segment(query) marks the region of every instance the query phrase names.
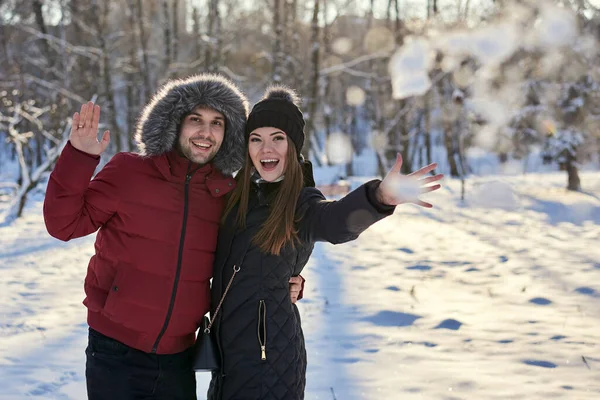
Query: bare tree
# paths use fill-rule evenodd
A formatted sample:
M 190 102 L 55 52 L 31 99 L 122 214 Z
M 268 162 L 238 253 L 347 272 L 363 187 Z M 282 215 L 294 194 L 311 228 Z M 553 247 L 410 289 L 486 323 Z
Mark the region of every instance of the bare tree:
M 35 17 L 35 20 L 39 30 L 43 35 L 44 39 L 42 41 L 43 52 L 49 62 L 51 58 L 50 47 L 48 43 L 46 38 L 48 34 L 46 26 L 42 9 L 42 1 L 38 0 L 33 0 L 32 3 L 33 12 Z
M 283 26 L 282 22 L 281 13 L 282 4 L 281 0 L 273 0 L 273 23 L 274 37 L 273 44 L 272 65 L 272 69 L 273 73 L 272 78 L 273 82 L 277 83 L 282 80 L 281 71 L 282 58 L 281 56 L 283 36 Z
M 141 106 L 140 97 L 141 87 L 144 81 L 140 78 L 142 73 L 140 63 L 137 54 L 138 47 L 136 37 L 139 41 L 139 33 L 137 29 L 133 29 L 134 40 L 129 45 L 129 53 L 128 68 L 126 73 L 127 81 L 127 91 L 126 95 L 127 113 L 127 127 L 128 137 L 127 144 L 124 150 L 128 151 L 133 143 L 133 137 L 135 126 L 137 112 Z M 136 26 L 136 5 L 134 1 L 128 0 L 127 3 L 128 7 L 127 12 L 128 21 L 130 26 Z
M 325 134 L 326 139 L 330 137 L 333 120 L 332 115 L 332 108 L 330 104 L 330 100 L 332 89 L 332 76 L 328 74 L 323 74 L 321 78 L 322 84 L 322 105 Z M 332 54 L 331 41 L 332 37 L 331 30 L 331 23 L 328 23 L 329 19 L 328 11 L 329 9 L 328 4 L 328 0 L 323 0 L 324 10 L 324 19 L 325 21 L 323 29 L 323 48 L 325 54 Z
M 180 16 L 179 14 L 180 8 L 179 6 L 180 0 L 173 0 L 173 13 L 172 11 L 173 19 L 173 31 L 172 50 L 172 54 L 171 58 L 173 62 L 177 63 L 178 59 L 179 41 L 179 20 Z
M 169 70 L 171 63 L 172 46 L 171 31 L 171 20 L 170 13 L 169 0 L 162 0 L 163 16 L 163 24 L 164 46 L 163 64 L 165 78 L 171 74 Z
M 97 38 L 99 43 L 102 56 L 102 78 L 104 85 L 103 90 L 106 101 L 106 105 L 109 117 L 111 121 L 113 137 L 112 143 L 114 143 L 117 152 L 122 151 L 122 144 L 121 131 L 118 124 L 115 103 L 115 98 L 112 81 L 113 76 L 111 69 L 112 63 L 111 56 L 111 51 L 107 43 L 108 23 L 110 15 L 110 2 L 102 2 L 102 4 L 94 6 L 97 8 L 101 6 L 101 10 L 96 10 L 98 16 L 96 27 L 97 33 Z
M 14 93 L 14 103 L 26 105 L 28 100 L 50 107 L 50 111 L 39 116 L 43 130 L 23 117 L 13 128 L 9 141 L 0 140 L 0 154 L 20 166 L 17 153 L 21 152 L 27 171 L 19 166 L 19 182 L 34 181 L 32 172 L 48 161 L 47 150 L 56 144 L 73 109 L 96 93 L 100 94 L 105 118 L 113 133 L 111 152 L 131 149 L 136 116 L 160 81 L 185 73 L 195 73 L 201 69 L 224 74 L 242 86 L 251 97 L 263 91 L 266 81 L 280 81 L 297 88 L 304 97 L 307 139 L 301 153 L 320 163 L 322 142 L 334 129 L 348 133 L 357 153 L 368 146 L 367 135 L 376 132 L 379 173 L 384 173 L 398 151 L 405 157 L 404 172 L 408 172 L 417 163 L 431 162 L 437 147 L 445 151 L 451 175 L 464 178 L 469 171 L 464 151 L 470 146 L 472 125 L 489 123 L 472 108 L 455 102 L 458 88 L 467 99 L 473 93 L 444 69 L 440 54 L 430 75 L 432 86 L 426 94 L 397 101 L 392 98 L 388 66 L 391 54 L 375 53 L 360 46 L 370 29 L 388 29 L 395 37 L 395 47 L 401 46 L 414 25 L 404 20 L 400 0 L 368 1 L 371 8 L 361 17 L 350 12 L 356 0 L 312 0 L 307 6 L 297 0 L 267 0 L 238 8 L 236 0 L 109 0 L 102 2 L 92 0 L 12 1 L 1 3 L 6 12 L 0 18 L 0 93 Z M 593 71 L 599 60 L 593 52 L 582 51 L 566 58 L 582 65 L 542 79 L 549 84 L 572 85 L 577 91 L 561 97 L 566 105 L 543 105 L 556 120 L 555 142 L 569 139 L 570 146 L 563 146 L 561 156 L 551 159 L 568 172 L 570 188 L 582 187 L 577 179 L 579 162 L 589 160 L 589 152 L 597 153 L 598 139 L 594 133 L 600 125 L 600 96 L 579 81 L 574 71 Z M 533 117 L 500 128 L 513 147 L 505 149 L 506 155 L 526 154 L 530 145 L 542 145 L 546 139 L 537 132 L 540 122 Z M 590 36 L 599 37 L 598 11 L 582 0 L 561 3 L 583 16 L 578 21 Z M 475 11 L 470 0 L 455 1 L 459 23 L 468 17 L 472 24 Z M 366 102 L 356 105 L 347 96 L 350 85 L 364 89 Z M 436 0 L 426 0 L 427 16 L 440 16 L 442 4 Z M 334 39 L 345 38 L 351 45 L 345 51 L 340 48 Z M 0 135 L 8 138 L 8 123 L 5 119 Z M 511 67 L 532 57 L 528 55 L 511 61 Z M 565 110 L 570 107 L 579 111 L 576 119 Z M 382 8 L 385 20 L 375 16 L 377 7 Z M 263 11 L 266 3 L 273 14 Z M 473 72 L 481 67 L 473 61 Z M 186 29 L 188 19 L 192 29 Z
M 208 25 L 208 30 L 207 34 L 209 42 L 206 47 L 205 62 L 205 69 L 210 72 L 215 72 L 219 70 L 219 65 L 221 58 L 221 50 L 222 52 L 221 43 L 221 24 L 219 6 L 219 0 L 210 0 L 209 6 Z
M 311 28 L 311 44 L 310 48 L 311 60 L 311 74 L 309 86 L 308 111 L 308 117 L 305 143 L 302 152 L 307 159 L 309 158 L 309 150 L 312 145 L 311 141 L 315 133 L 316 124 L 315 124 L 318 101 L 320 69 L 320 27 L 319 23 L 320 5 L 320 0 L 314 0 Z M 316 164 L 319 164 L 319 159 Z
M 455 118 L 454 105 L 451 100 L 453 91 L 449 76 L 446 75 L 443 79 L 440 79 L 437 89 L 438 98 L 440 99 L 440 107 L 443 108 L 444 113 L 442 125 L 444 145 L 446 149 L 447 160 L 450 170 L 450 175 L 453 177 L 461 177 L 456 157 L 459 149 L 457 145 L 455 125 L 454 126 Z
M 392 130 L 390 140 L 391 148 L 387 155 L 390 161 L 394 159 L 399 148 L 403 158 L 402 172 L 407 174 L 412 172 L 414 157 L 418 148 L 418 138 L 413 138 L 414 135 L 410 133 L 411 129 L 408 125 L 407 112 L 403 112 L 400 116 L 399 123 L 396 129 Z M 398 0 L 394 0 L 394 12 L 395 16 L 394 23 L 394 39 L 397 47 L 401 47 L 404 41 L 403 23 L 401 18 Z M 402 99 L 397 102 L 397 108 L 401 110 L 407 110 L 412 107 L 411 103 L 412 99 Z M 418 132 L 420 132 L 416 125 L 413 129 Z M 411 141 L 413 146 L 411 149 Z
M 200 23 L 200 14 L 197 6 L 195 4 L 192 9 L 193 30 L 194 36 L 193 35 L 194 40 L 195 48 L 194 46 L 195 52 L 195 60 L 199 60 L 202 56 L 203 47 L 202 49 L 202 43 Z
M 136 9 L 137 13 L 137 26 L 139 31 L 140 47 L 143 68 L 142 71 L 145 90 L 142 94 L 142 97 L 144 97 L 149 93 L 153 92 L 153 85 L 151 84 L 150 73 L 150 69 L 147 45 L 147 38 L 145 30 L 144 21 L 144 15 L 142 3 L 142 0 L 137 0 L 137 5 Z
M 44 173 L 50 170 L 68 140 L 68 133 L 71 125 L 66 124 L 61 136 L 57 139 L 44 129 L 43 119 L 48 113 L 53 111 L 53 106 L 37 107 L 33 106 L 30 101 L 16 103 L 7 109 L 9 116 L 0 111 L 0 128 L 8 132 L 9 140 L 14 146 L 21 172 L 21 181 L 18 186 L 17 190 L 5 212 L 1 215 L 0 226 L 6 225 L 22 215 L 28 195 L 38 184 L 42 179 Z M 50 144 L 46 149 L 46 156 L 44 161 L 35 167 L 31 162 L 27 160 L 25 149 L 29 141 L 34 135 L 33 131 L 21 128 L 30 125 L 48 139 Z
M 296 56 L 299 50 L 299 33 L 297 27 L 297 0 L 284 0 L 284 46 L 286 50 L 284 54 L 283 69 L 286 74 L 286 82 L 290 82 L 291 87 L 297 87 L 299 82 L 296 72 L 298 60 Z

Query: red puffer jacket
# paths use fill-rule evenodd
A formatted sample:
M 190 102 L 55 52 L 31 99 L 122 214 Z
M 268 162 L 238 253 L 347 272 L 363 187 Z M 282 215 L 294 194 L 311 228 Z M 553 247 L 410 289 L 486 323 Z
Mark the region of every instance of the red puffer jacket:
M 90 261 L 85 282 L 86 298 L 84 302 L 88 309 L 88 323 L 94 329 L 139 350 L 164 354 L 180 352 L 193 344 L 195 332 L 204 314 L 209 310 L 210 294 L 209 282 L 213 273 L 213 263 L 220 217 L 224 205 L 223 196 L 233 188 L 234 179 L 225 177 L 210 165 L 195 167 L 186 159 L 171 152 L 165 155 L 145 158 L 131 153 L 119 153 L 89 182 L 100 159 L 77 150 L 69 144 L 64 150 L 50 178 L 44 208 L 44 215 L 48 232 L 53 236 L 64 241 L 90 234 L 100 228 L 96 238 L 95 254 Z
M 95 244 L 95 254 L 90 261 L 85 282 L 86 300 L 89 325 L 101 333 L 142 351 L 163 354 L 179 353 L 193 344 L 196 330 L 203 316 L 209 309 L 209 281 L 212 275 L 219 223 L 224 205 L 224 195 L 234 188 L 234 180 L 229 176 L 241 167 L 246 153 L 244 128 L 248 111 L 247 99 L 230 81 L 218 75 L 202 74 L 182 80 L 171 80 L 161 88 L 141 113 L 135 135 L 139 154 L 119 153 L 90 181 L 100 158 L 80 152 L 69 144 L 63 151 L 49 180 L 44 207 L 46 227 L 51 235 L 65 241 L 98 231 Z M 174 150 L 178 139 L 181 120 L 199 106 L 219 111 L 225 118 L 225 130 L 223 142 L 211 163 L 201 167 L 178 155 Z

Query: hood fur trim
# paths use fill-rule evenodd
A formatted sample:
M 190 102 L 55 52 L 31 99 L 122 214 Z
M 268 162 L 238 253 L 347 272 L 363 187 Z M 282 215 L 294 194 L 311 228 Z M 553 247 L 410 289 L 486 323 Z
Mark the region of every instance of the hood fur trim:
M 246 145 L 244 131 L 248 110 L 248 101 L 242 92 L 229 80 L 219 75 L 213 74 L 199 74 L 183 80 L 172 80 L 166 83 L 155 95 L 142 112 L 137 124 L 135 136 L 139 154 L 143 156 L 155 156 L 164 154 L 174 149 L 179 135 L 180 125 L 183 118 L 200 105 L 206 106 L 222 113 L 226 120 L 224 140 L 212 163 L 219 170 L 226 175 L 230 175 L 241 168 L 245 160 Z

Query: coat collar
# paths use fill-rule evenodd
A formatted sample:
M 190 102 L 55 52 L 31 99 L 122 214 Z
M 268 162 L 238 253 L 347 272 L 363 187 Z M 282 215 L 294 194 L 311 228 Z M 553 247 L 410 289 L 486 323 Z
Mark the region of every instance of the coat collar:
M 236 183 L 233 177 L 224 175 L 214 167 L 211 163 L 200 166 L 191 162 L 173 150 L 165 154 L 157 156 L 151 157 L 158 169 L 165 179 L 171 182 L 185 182 L 185 178 L 188 173 L 192 173 L 191 184 L 205 183 L 208 189 L 213 197 L 221 197 L 230 192 L 234 189 Z

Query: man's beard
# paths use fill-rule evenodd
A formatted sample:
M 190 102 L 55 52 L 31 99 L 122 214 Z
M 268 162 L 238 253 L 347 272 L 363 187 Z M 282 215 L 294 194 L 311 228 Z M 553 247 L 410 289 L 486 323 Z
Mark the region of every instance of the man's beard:
M 189 144 L 188 146 L 182 146 L 180 142 L 177 142 L 177 146 L 179 154 L 195 164 L 203 165 L 208 163 L 212 161 L 218 151 L 218 149 L 215 150 L 214 143 L 210 142 L 213 147 L 211 147 L 211 152 L 204 155 L 196 154 L 194 152 L 193 144 Z

